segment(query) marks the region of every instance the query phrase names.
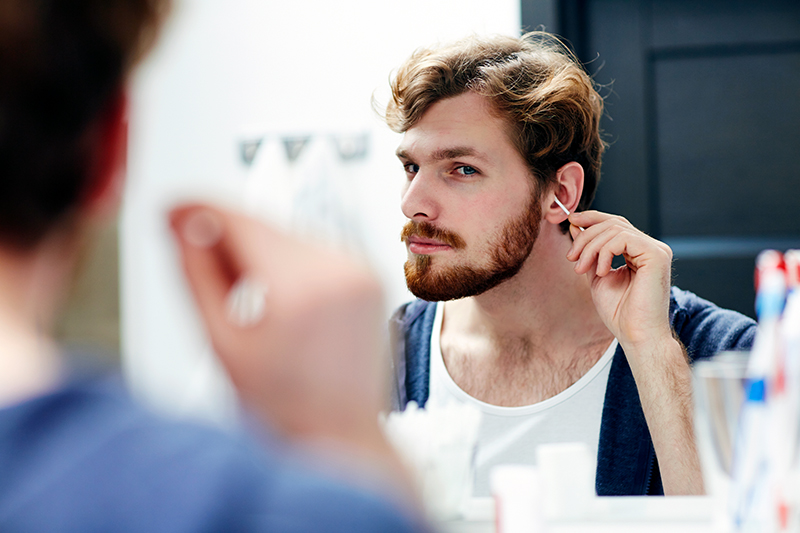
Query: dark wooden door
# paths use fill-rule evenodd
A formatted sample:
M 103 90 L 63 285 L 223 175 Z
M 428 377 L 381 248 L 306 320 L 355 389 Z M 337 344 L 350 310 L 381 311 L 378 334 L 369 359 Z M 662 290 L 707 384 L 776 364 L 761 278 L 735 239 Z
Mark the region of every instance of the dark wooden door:
M 602 180 L 594 207 L 627 216 L 636 226 L 671 245 L 675 254 L 674 283 L 722 305 L 753 316 L 753 267 L 756 254 L 763 249 L 800 247 L 800 3 L 795 0 L 580 0 L 523 2 L 523 24 L 532 29 L 542 24 L 567 38 L 602 88 L 608 115 L 602 123 L 610 146 L 604 161 Z

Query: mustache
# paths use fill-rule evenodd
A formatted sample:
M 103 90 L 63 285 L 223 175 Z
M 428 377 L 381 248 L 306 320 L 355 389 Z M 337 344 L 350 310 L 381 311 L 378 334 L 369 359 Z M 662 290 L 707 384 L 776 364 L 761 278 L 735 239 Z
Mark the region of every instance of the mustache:
M 411 220 L 405 224 L 401 233 L 401 240 L 407 243 L 409 238 L 415 235 L 423 238 L 432 239 L 445 243 L 455 249 L 461 249 L 466 247 L 466 242 L 457 234 L 445 229 L 439 228 L 428 222 L 424 221 L 419 222 Z

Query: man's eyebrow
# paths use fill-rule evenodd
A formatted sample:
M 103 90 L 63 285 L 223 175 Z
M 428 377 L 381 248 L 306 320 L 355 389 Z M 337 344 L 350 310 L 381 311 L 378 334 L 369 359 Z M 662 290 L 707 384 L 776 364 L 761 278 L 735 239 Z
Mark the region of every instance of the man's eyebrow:
M 485 156 L 473 148 L 469 147 L 453 147 L 451 148 L 446 148 L 435 151 L 431 156 L 434 160 L 440 161 L 442 160 L 455 159 L 467 156 L 485 160 Z
M 431 158 L 438 161 L 453 159 L 468 156 L 486 161 L 487 157 L 473 148 L 465 146 L 463 147 L 457 147 L 445 148 L 434 151 L 431 155 Z M 396 151 L 396 157 L 404 159 L 411 159 L 407 152 L 404 149 L 400 148 Z

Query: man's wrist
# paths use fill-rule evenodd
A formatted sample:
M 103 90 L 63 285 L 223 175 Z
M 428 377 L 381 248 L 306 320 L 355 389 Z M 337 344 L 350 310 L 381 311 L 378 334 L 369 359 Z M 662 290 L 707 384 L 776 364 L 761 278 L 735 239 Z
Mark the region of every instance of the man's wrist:
M 635 376 L 639 374 L 657 372 L 677 366 L 688 366 L 688 358 L 684 346 L 671 327 L 665 331 L 655 332 L 647 338 L 635 342 L 619 340 Z

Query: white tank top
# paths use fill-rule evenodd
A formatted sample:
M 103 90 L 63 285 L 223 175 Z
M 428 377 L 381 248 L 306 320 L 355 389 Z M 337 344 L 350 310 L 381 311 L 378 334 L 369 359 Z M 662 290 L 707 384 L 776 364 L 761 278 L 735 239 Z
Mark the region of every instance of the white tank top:
M 453 401 L 471 404 L 483 413 L 478 435 L 478 447 L 476 457 L 476 475 L 473 496 L 480 497 L 489 496 L 489 472 L 495 465 L 510 463 L 536 465 L 536 448 L 539 444 L 565 442 L 582 442 L 587 444 L 592 457 L 596 458 L 604 397 L 612 358 L 617 346 L 617 340 L 613 341 L 604 354 L 591 369 L 575 383 L 554 397 L 532 405 L 516 407 L 500 407 L 477 400 L 461 389 L 453 380 L 445 367 L 441 351 L 440 338 L 444 305 L 438 302 L 431 338 L 430 401 L 445 405 Z

